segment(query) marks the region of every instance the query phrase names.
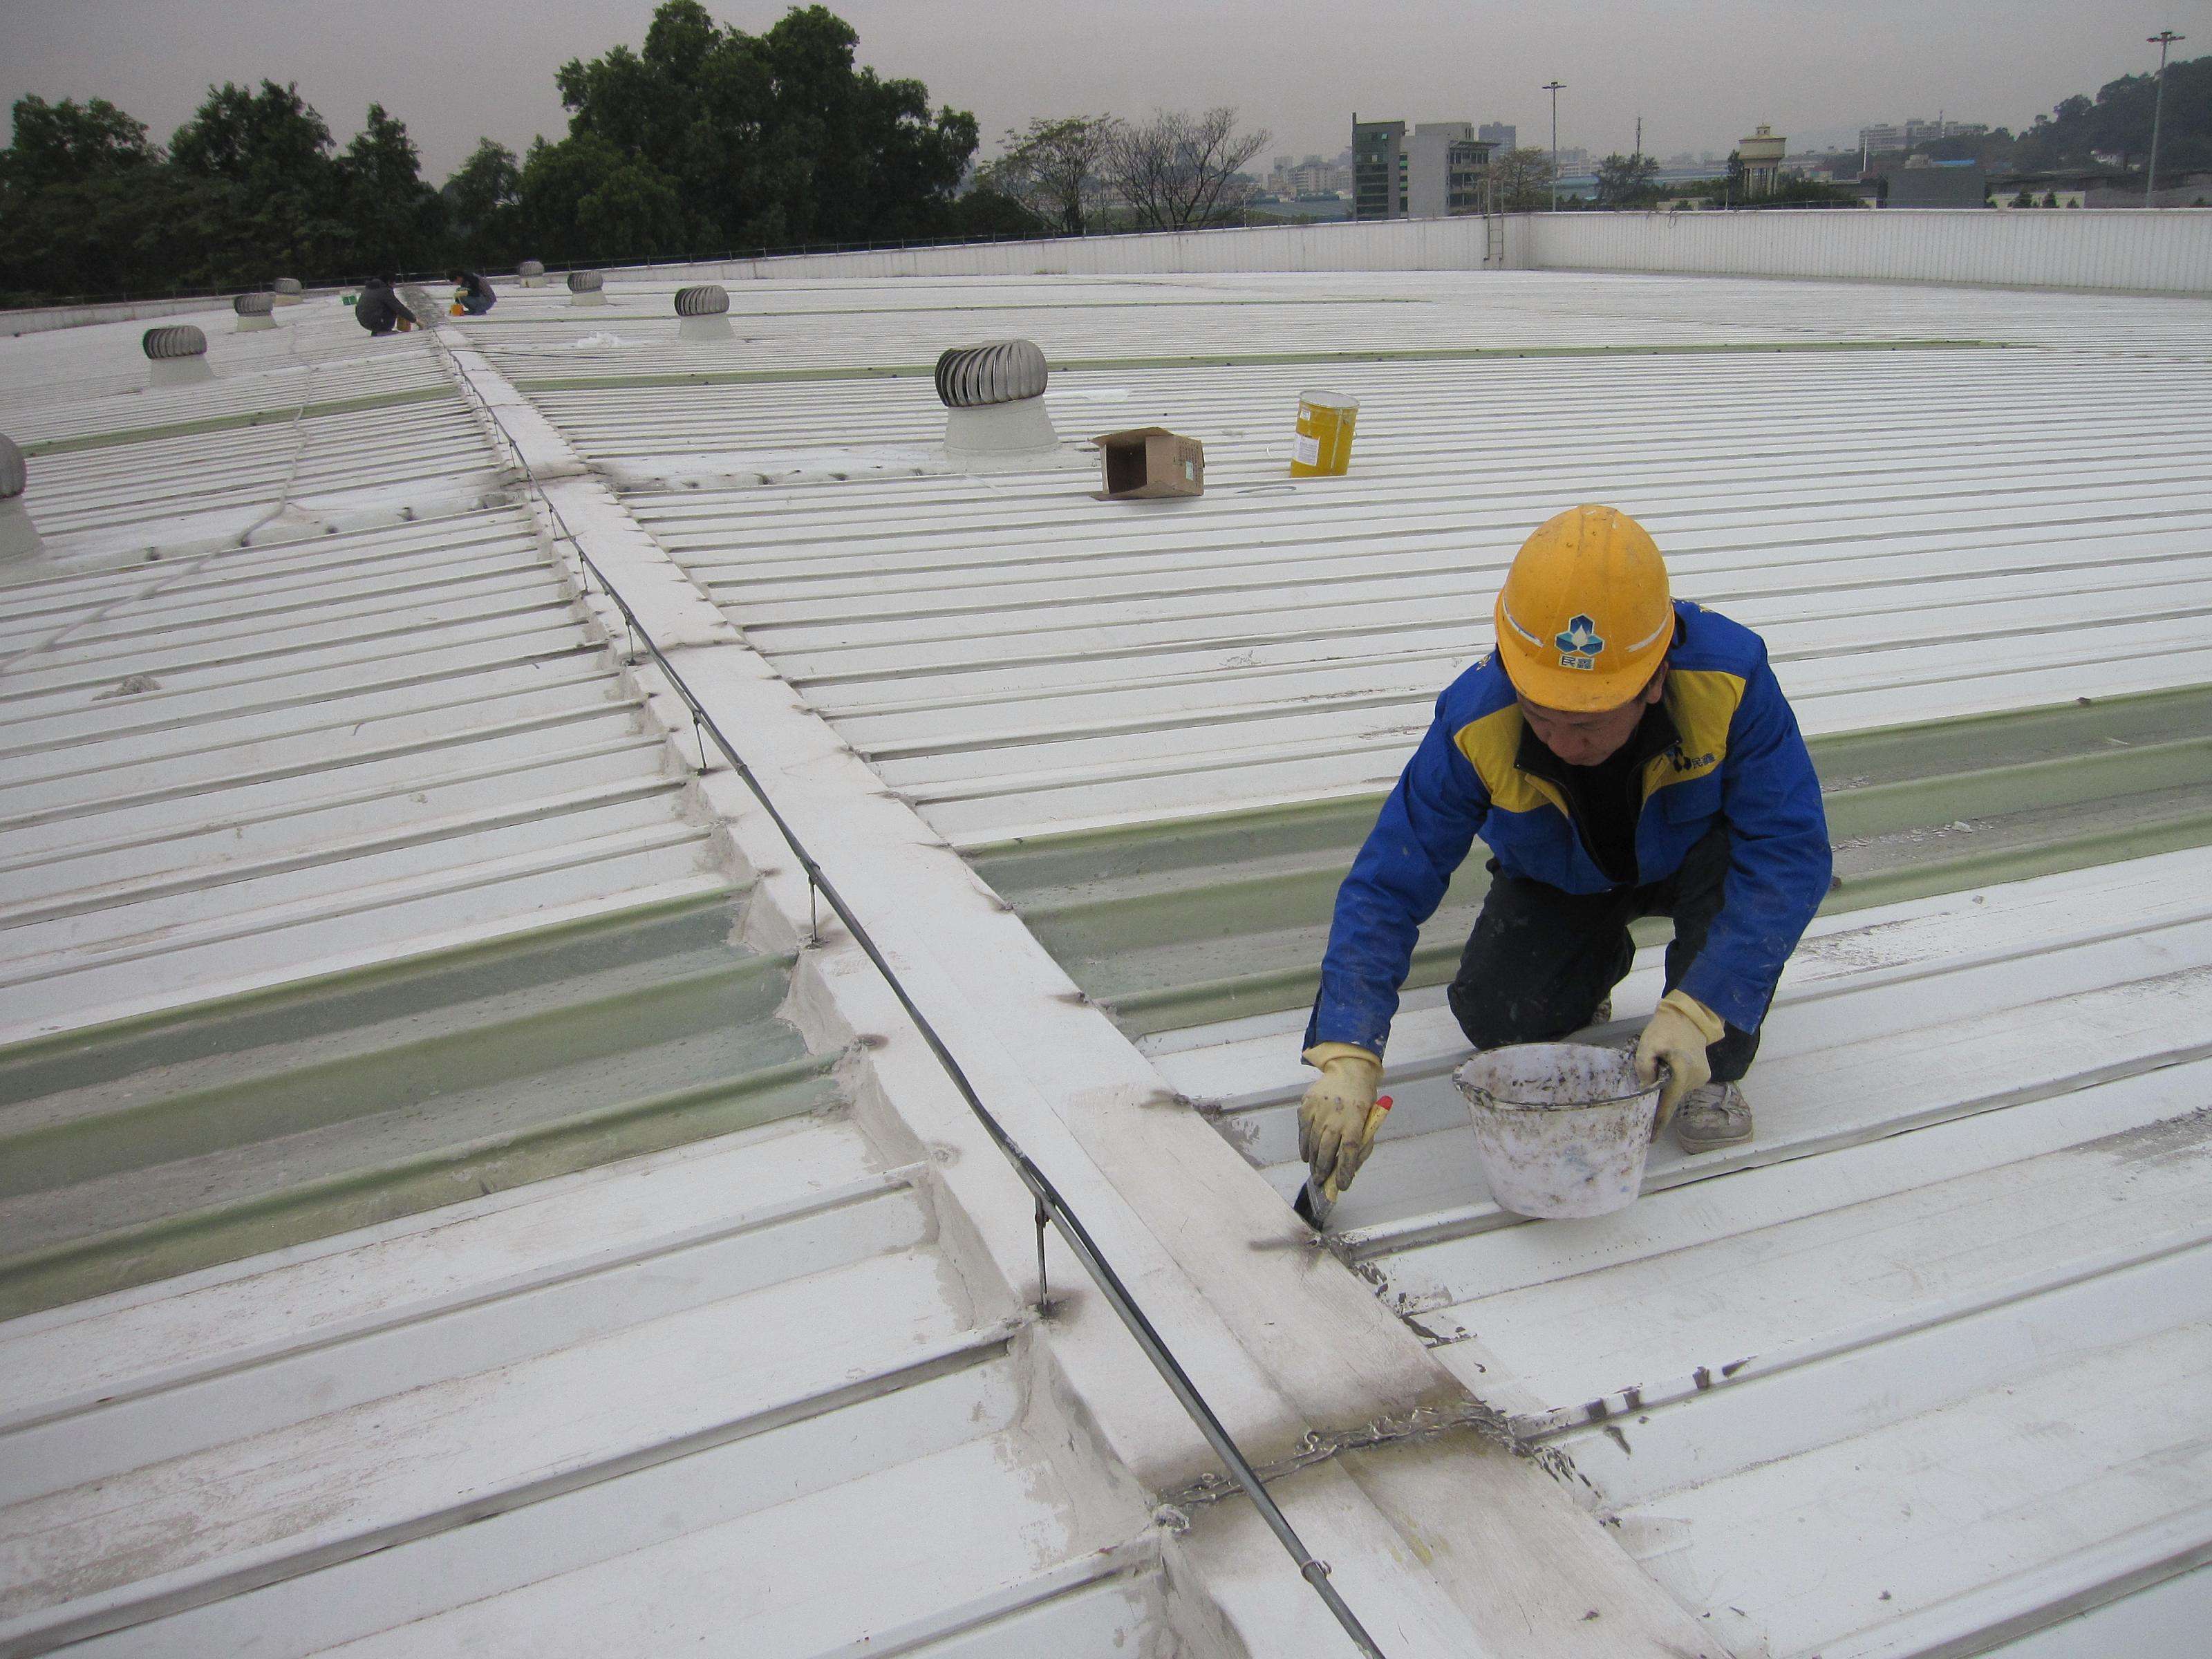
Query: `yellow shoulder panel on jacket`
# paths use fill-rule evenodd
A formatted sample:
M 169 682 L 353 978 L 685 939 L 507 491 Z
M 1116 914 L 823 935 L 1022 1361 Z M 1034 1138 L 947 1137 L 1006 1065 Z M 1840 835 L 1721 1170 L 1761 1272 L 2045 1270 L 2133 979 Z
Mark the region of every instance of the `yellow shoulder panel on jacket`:
M 1510 704 L 1460 728 L 1454 735 L 1454 743 L 1476 771 L 1495 808 L 1510 812 L 1527 812 L 1549 803 L 1565 811 L 1565 803 L 1551 787 L 1518 770 L 1516 763 L 1525 720 L 1517 704 Z
M 1660 788 L 1706 776 L 1719 767 L 1727 754 L 1728 738 L 1734 716 L 1744 694 L 1746 683 L 1741 676 L 1714 670 L 1692 671 L 1670 671 L 1663 697 L 1680 738 L 1675 749 L 1653 758 L 1644 768 L 1644 793 L 1647 799 Z

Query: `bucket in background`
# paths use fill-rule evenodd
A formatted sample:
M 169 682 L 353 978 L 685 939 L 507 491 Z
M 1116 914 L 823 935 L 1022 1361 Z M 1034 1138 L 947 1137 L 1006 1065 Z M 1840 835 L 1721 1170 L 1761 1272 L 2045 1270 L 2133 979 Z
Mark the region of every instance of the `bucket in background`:
M 1512 1045 L 1475 1054 L 1454 1073 L 1454 1081 L 1469 1102 L 1479 1161 L 1494 1199 L 1504 1208 L 1527 1218 L 1560 1218 L 1597 1216 L 1626 1207 L 1640 1189 L 1659 1094 L 1659 1084 L 1644 1085 L 1636 1078 L 1632 1055 L 1620 1049 L 1574 1043 Z
M 1291 477 L 1343 476 L 1347 471 L 1359 404 L 1357 398 L 1346 393 L 1322 390 L 1310 390 L 1301 393 L 1290 473 Z

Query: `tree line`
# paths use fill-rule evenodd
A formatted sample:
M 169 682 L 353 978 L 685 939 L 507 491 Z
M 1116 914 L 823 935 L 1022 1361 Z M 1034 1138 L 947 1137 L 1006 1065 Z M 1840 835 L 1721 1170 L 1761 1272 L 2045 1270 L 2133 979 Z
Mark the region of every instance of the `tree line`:
M 13 144 L 0 155 L 0 304 L 46 299 L 264 287 L 279 274 L 310 281 L 353 281 L 372 272 L 508 266 L 527 256 L 554 263 L 617 263 L 802 244 L 1024 233 L 1034 222 L 1006 198 L 960 190 L 978 141 L 972 114 L 930 106 L 926 86 L 854 66 L 855 31 L 823 6 L 795 8 L 759 36 L 716 25 L 697 0 L 668 0 L 655 11 L 641 46 L 561 65 L 555 78 L 569 119 L 566 137 L 536 141 L 522 156 L 486 138 L 440 188 L 422 178 L 419 153 L 401 122 L 373 103 L 360 131 L 340 148 L 324 118 L 291 85 L 219 86 L 162 146 L 141 122 L 105 100 L 15 102 Z

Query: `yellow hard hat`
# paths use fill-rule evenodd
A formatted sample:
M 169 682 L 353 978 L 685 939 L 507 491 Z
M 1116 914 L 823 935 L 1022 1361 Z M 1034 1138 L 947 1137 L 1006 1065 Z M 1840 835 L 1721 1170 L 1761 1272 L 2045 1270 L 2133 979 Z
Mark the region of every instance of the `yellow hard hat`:
M 1671 644 L 1674 617 L 1667 573 L 1657 546 L 1637 521 L 1610 506 L 1581 505 L 1559 514 L 1537 528 L 1520 548 L 1496 604 L 1495 620 L 1500 659 L 1517 692 L 1539 707 L 1575 712 L 1597 712 L 1625 705 L 1647 684 Z

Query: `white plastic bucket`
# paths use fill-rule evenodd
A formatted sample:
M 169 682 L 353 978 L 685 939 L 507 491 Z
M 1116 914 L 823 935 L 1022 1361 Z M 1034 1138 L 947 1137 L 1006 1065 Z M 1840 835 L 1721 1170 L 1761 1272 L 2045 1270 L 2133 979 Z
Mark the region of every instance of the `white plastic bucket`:
M 1627 1206 L 1639 1193 L 1659 1093 L 1658 1085 L 1642 1085 L 1636 1078 L 1632 1056 L 1620 1049 L 1571 1043 L 1510 1045 L 1476 1054 L 1459 1067 L 1453 1079 L 1470 1103 L 1478 1158 L 1492 1195 L 1502 1207 L 1527 1218 L 1560 1218 L 1598 1216 Z

